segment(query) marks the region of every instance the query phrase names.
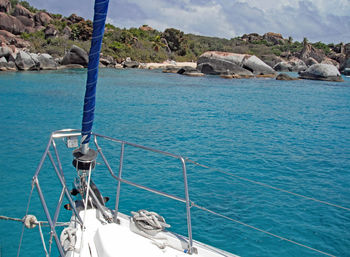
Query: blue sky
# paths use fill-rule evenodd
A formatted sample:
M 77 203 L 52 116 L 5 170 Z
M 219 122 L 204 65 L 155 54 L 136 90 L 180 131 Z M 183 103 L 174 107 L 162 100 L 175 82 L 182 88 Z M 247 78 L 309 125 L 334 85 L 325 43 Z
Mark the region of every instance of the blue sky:
M 110 6 L 108 16 L 108 22 L 119 27 L 138 27 L 143 24 L 147 24 L 156 29 L 162 31 L 166 28 L 173 27 L 188 33 L 193 33 L 203 35 L 230 38 L 253 32 L 263 34 L 270 31 L 280 33 L 286 38 L 290 36 L 299 41 L 306 37 L 312 42 L 321 41 L 328 43 L 350 42 L 350 0 L 220 0 L 110 0 Z M 40 9 L 44 9 L 54 13 L 60 13 L 66 16 L 75 13 L 86 18 L 92 18 L 94 0 L 27 0 L 30 4 Z

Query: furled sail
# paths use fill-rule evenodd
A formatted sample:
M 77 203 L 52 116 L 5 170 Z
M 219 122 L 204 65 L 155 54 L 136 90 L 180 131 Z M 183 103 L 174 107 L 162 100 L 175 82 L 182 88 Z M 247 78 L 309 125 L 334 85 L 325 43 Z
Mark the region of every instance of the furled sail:
M 106 18 L 108 9 L 109 0 L 95 0 L 94 10 L 93 31 L 89 56 L 88 70 L 85 95 L 84 102 L 84 107 L 82 125 L 82 134 L 83 140 L 82 144 L 86 146 L 89 142 L 92 130 L 94 118 L 95 103 L 96 93 L 96 88 L 98 76 L 98 71 L 100 55 L 101 48 L 105 25 Z

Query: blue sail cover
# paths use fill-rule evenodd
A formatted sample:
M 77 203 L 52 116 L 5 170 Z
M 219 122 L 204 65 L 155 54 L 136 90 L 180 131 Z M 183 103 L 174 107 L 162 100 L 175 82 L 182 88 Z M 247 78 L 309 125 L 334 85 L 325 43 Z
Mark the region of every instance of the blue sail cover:
M 87 144 L 89 142 L 91 135 L 94 118 L 95 103 L 96 93 L 96 88 L 98 76 L 98 70 L 102 41 L 104 33 L 105 24 L 108 8 L 109 0 L 95 0 L 94 13 L 93 27 L 93 31 L 89 56 L 88 70 L 86 88 L 84 102 L 84 107 L 82 125 L 82 132 L 83 140 L 82 144 Z

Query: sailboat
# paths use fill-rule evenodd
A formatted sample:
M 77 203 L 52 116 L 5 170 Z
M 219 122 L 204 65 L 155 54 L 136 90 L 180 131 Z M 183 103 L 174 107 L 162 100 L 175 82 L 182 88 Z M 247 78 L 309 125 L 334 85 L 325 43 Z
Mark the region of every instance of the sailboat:
M 51 255 L 51 245 L 54 240 L 61 257 L 83 257 L 142 256 L 186 256 L 191 253 L 200 256 L 237 256 L 224 251 L 196 241 L 192 239 L 191 210 L 193 204 L 189 197 L 186 168 L 186 161 L 184 157 L 97 134 L 92 132 L 94 116 L 96 87 L 98 76 L 98 67 L 101 47 L 108 7 L 109 0 L 95 0 L 93 30 L 89 59 L 84 106 L 84 110 L 81 130 L 66 129 L 53 132 L 33 178 L 32 189 L 36 188 L 51 231 L 50 247 L 47 251 L 43 236 L 41 236 L 46 257 Z M 124 151 L 125 146 L 133 147 L 179 160 L 179 166 L 182 171 L 184 184 L 185 198 L 172 195 L 128 181 L 122 178 Z M 186 205 L 186 216 L 188 232 L 187 237 L 166 230 L 170 227 L 162 216 L 154 212 L 146 210 L 140 210 L 131 216 L 119 212 L 119 204 L 121 183 L 125 183 L 138 188 L 182 202 Z M 48 158 L 51 162 L 62 188 L 61 194 L 54 215 L 51 216 L 39 182 L 39 175 L 44 162 Z M 105 204 L 108 198 L 103 196 L 91 178 L 95 167 L 98 154 L 102 159 L 112 177 L 117 185 L 115 205 L 114 209 L 107 208 Z M 77 176 L 74 182 L 74 188 L 69 191 L 56 144 L 57 139 L 64 139 L 68 148 L 74 148 L 72 163 L 76 171 Z M 119 145 L 121 151 L 118 175 L 113 171 L 99 144 L 99 140 L 107 140 Z M 71 218 L 60 234 L 56 231 L 59 226 L 58 218 L 65 197 L 69 203 L 63 206 L 72 212 Z M 41 233 L 40 222 L 33 216 L 26 214 L 24 223 L 28 228 L 38 225 Z M 95 148 L 88 146 L 92 138 Z
M 133 256 L 154 257 L 161 256 L 170 257 L 194 255 L 200 257 L 218 257 L 222 256 L 231 257 L 238 256 L 193 239 L 191 209 L 196 208 L 259 231 L 279 239 L 284 240 L 320 254 L 333 256 L 324 252 L 263 230 L 223 215 L 199 205 L 192 201 L 190 197 L 187 176 L 187 163 L 206 167 L 182 156 L 103 135 L 93 132 L 93 127 L 99 59 L 109 0 L 95 0 L 93 30 L 87 77 L 82 124 L 82 130 L 70 129 L 65 129 L 52 132 L 48 143 L 34 175 L 29 200 L 36 188 L 47 220 L 43 222 L 38 221 L 34 216 L 28 214 L 30 199 L 28 203 L 26 213 L 22 221 L 24 226 L 31 228 L 38 226 L 46 257 L 52 255 L 51 246 L 55 244 L 60 257 L 105 257 L 120 256 L 124 257 Z M 183 180 L 184 197 L 173 195 L 123 178 L 125 151 L 125 147 L 133 148 L 161 156 L 178 162 L 178 169 Z M 182 235 L 172 232 L 164 217 L 153 211 L 142 209 L 129 215 L 119 211 L 120 206 L 121 187 L 122 183 L 184 204 L 186 211 L 183 218 L 187 224 L 187 235 Z M 39 173 L 44 169 L 44 161 L 49 160 L 61 186 L 61 191 L 57 205 L 54 212 L 50 211 L 40 185 Z M 108 208 L 106 204 L 109 198 L 103 195 L 92 178 L 97 166 L 97 158 L 102 160 L 109 177 L 116 184 L 114 208 Z M 58 143 L 63 141 L 70 152 L 73 148 L 72 162 L 76 175 L 71 189 L 68 185 L 62 163 Z M 101 141 L 107 141 L 119 153 L 119 167 L 117 171 L 113 169 L 101 146 Z M 266 185 L 236 176 L 241 179 L 274 189 L 340 208 L 345 208 Z M 72 212 L 70 220 L 62 223 L 58 221 L 62 207 Z M 44 224 L 48 225 L 50 231 L 49 250 L 40 226 Z M 23 237 L 23 230 L 17 256 L 19 256 Z

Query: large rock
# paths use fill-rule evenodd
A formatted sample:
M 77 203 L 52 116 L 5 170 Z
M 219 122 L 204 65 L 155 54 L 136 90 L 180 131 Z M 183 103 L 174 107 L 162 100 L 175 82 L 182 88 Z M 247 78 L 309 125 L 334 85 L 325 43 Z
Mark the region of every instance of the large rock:
M 62 34 L 65 39 L 69 39 L 71 37 L 71 33 L 72 31 L 70 27 L 67 26 L 63 29 Z
M 5 30 L 1 30 L 0 28 L 0 36 L 1 36 L 8 42 L 10 42 L 13 38 L 17 37 L 15 35 L 10 32 L 9 32 Z
M 25 16 L 17 16 L 16 18 L 26 27 L 30 27 L 30 28 L 34 27 L 34 23 L 33 19 L 29 18 Z M 28 30 L 28 28 L 24 28 L 27 30 Z
M 317 62 L 314 58 L 310 57 L 309 57 L 305 60 L 305 64 L 309 67 L 315 64 L 318 64 L 318 60 Z
M 244 34 L 241 39 L 246 42 L 260 41 L 264 38 L 263 37 L 256 33 L 253 33 L 249 34 Z
M 326 57 L 322 60 L 322 62 L 320 63 L 324 64 L 328 64 L 333 65 L 338 69 L 340 69 L 340 66 L 338 62 L 330 58 Z
M 138 68 L 140 64 L 138 63 L 140 62 L 135 61 L 127 60 L 123 63 L 123 67 L 126 68 Z
M 350 69 L 350 58 L 348 58 L 342 65 L 341 70 L 343 74 L 348 75 L 349 75 L 348 73 Z M 345 72 L 346 71 L 348 72 Z
M 9 13 L 11 8 L 11 4 L 9 0 L 0 0 L 0 12 L 2 12 Z
M 11 61 L 8 61 L 7 66 L 7 70 L 10 71 L 16 71 L 17 69 L 15 62 Z
M 305 62 L 310 57 L 314 58 L 316 61 L 320 63 L 325 58 L 325 54 L 324 53 L 321 49 L 317 49 L 312 46 L 312 45 L 307 43 L 303 48 L 300 54 L 300 59 L 301 59 Z
M 29 53 L 30 57 L 31 57 L 35 64 L 35 68 L 34 66 L 31 70 L 40 70 L 40 63 L 39 58 L 38 60 L 39 55 L 35 53 Z
M 35 61 L 31 58 L 30 54 L 27 53 L 23 51 L 19 51 L 19 53 L 18 53 L 15 61 L 16 65 L 17 66 L 19 70 L 28 70 L 37 69 L 37 67 Z
M 288 63 L 291 65 L 291 70 L 289 71 L 294 72 L 298 72 L 303 71 L 307 69 L 307 67 L 304 61 L 301 60 L 295 57 L 294 57 L 290 59 Z
M 296 78 L 292 77 L 287 74 L 283 73 L 280 73 L 276 78 L 276 80 L 282 80 L 287 81 L 294 80 L 298 80 L 298 78 Z
M 276 64 L 273 68 L 275 71 L 284 72 L 290 72 L 292 69 L 292 65 L 290 63 L 286 62 L 280 62 Z
M 269 66 L 257 57 L 253 55 L 254 56 L 249 56 L 247 54 L 245 58 L 244 58 L 242 63 L 244 68 L 250 71 L 255 75 L 266 75 L 275 74 L 275 71 Z
M 57 37 L 58 31 L 55 27 L 54 25 L 50 24 L 45 28 L 44 32 L 45 34 L 45 39 L 52 37 Z
M 177 73 L 181 67 L 174 65 L 167 65 L 163 71 L 161 72 L 166 73 Z
M 198 71 L 198 70 L 194 68 L 189 66 L 187 66 L 180 68 L 177 72 L 177 73 L 182 75 L 193 76 L 197 77 L 200 76 L 204 76 L 204 74 Z
M 1 57 L 0 60 L 0 71 L 6 71 L 7 69 L 7 63 L 8 63 L 5 57 Z
M 350 57 L 350 43 L 347 43 L 344 47 L 344 53 L 349 59 Z
M 57 64 L 51 55 L 47 54 L 39 54 L 37 58 L 40 64 L 40 69 L 45 70 L 56 70 L 58 65 Z
M 203 56 L 198 59 L 197 66 L 197 70 L 198 70 L 205 74 L 214 75 L 219 75 L 228 73 L 233 74 L 244 76 L 249 76 L 253 77 L 254 75 L 253 73 L 243 68 L 235 63 L 225 60 L 218 59 L 214 58 L 208 58 Z
M 271 67 L 273 67 L 278 63 L 284 61 L 282 58 L 273 54 L 269 54 L 267 55 L 263 55 L 261 56 L 261 60 Z
M 207 74 L 218 75 L 229 71 L 234 74 L 246 76 L 253 75 L 264 75 L 275 74 L 275 72 L 272 68 L 255 56 L 243 54 L 230 53 L 226 52 L 208 51 L 210 52 L 206 52 L 199 57 L 197 63 L 197 69 L 203 73 Z
M 84 18 L 75 14 L 71 14 L 68 18 L 68 20 L 72 22 L 73 23 L 78 23 L 85 20 L 84 19 Z
M 87 52 L 81 48 L 75 45 L 73 45 L 69 52 L 65 55 L 61 63 L 63 65 L 74 64 L 78 64 L 86 67 L 88 64 L 88 60 L 89 60 Z
M 5 30 L 12 33 L 17 35 L 22 33 L 25 32 L 25 27 L 20 20 L 17 19 L 17 18 L 7 14 L 3 13 L 0 12 L 0 30 Z
M 45 26 L 49 24 L 52 19 L 50 15 L 48 13 L 41 11 L 37 13 L 34 16 L 34 21 L 36 26 Z
M 311 66 L 307 69 L 308 70 L 299 73 L 300 77 L 300 78 L 305 79 L 317 80 L 334 81 L 339 82 L 343 81 L 338 69 L 333 65 L 325 64 L 315 64 Z
M 29 18 L 33 18 L 34 15 L 27 9 L 21 5 L 19 4 L 17 4 L 14 9 L 13 16 L 23 16 Z
M 13 55 L 13 53 L 12 49 L 6 46 L 2 46 L 4 47 L 0 47 L 0 58 L 3 57 L 5 57 L 7 60 L 12 53 Z
M 284 40 L 285 41 L 282 36 L 282 35 L 278 33 L 269 32 L 263 35 L 263 39 L 265 39 L 267 41 L 271 42 L 275 45 L 282 44 L 284 44 Z
M 32 45 L 29 42 L 19 37 L 17 37 L 13 39 L 10 43 L 15 45 L 16 47 L 21 48 L 28 48 Z
M 144 26 L 140 26 L 139 29 L 143 31 L 153 31 L 156 30 L 151 27 L 147 25 L 142 25 Z

